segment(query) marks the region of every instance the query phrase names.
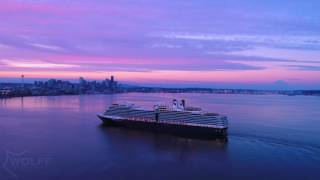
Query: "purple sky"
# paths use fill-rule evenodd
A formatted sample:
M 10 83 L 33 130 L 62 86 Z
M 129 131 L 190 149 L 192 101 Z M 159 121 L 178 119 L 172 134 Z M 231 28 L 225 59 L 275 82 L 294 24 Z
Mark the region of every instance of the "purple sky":
M 320 1 L 314 0 L 303 1 L 275 0 L 262 1 L 258 0 L 219 0 L 137 0 L 133 1 L 121 0 L 1 0 L 0 7 L 0 81 L 13 81 L 23 74 L 31 80 L 38 78 L 44 78 L 77 79 L 80 75 L 92 79 L 102 79 L 113 74 L 121 81 L 147 85 L 218 87 L 274 89 L 320 89 Z

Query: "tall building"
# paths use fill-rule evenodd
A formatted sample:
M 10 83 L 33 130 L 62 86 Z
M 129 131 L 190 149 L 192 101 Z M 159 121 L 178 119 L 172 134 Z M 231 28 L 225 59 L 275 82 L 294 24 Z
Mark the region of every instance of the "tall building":
M 115 82 L 114 81 L 114 76 L 111 76 L 111 83 Z
M 82 77 L 80 77 L 79 82 L 79 92 L 81 93 L 85 93 L 87 84 L 87 81 Z
M 116 88 L 116 82 L 114 76 L 111 76 L 111 80 L 109 82 L 109 87 L 111 91 L 114 91 Z
M 54 88 L 57 82 L 55 79 L 51 79 L 47 81 L 47 84 L 49 88 Z
M 87 82 L 82 76 L 81 78 L 80 76 L 79 81 L 80 86 L 84 86 L 88 83 Z

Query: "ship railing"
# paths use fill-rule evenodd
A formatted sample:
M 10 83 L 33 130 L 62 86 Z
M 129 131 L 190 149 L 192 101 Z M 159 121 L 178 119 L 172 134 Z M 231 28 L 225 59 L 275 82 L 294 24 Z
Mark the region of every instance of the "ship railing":
M 128 119 L 134 121 L 149 122 L 154 122 L 155 120 L 151 118 L 144 117 L 140 117 L 133 116 L 129 117 L 128 118 Z
M 167 124 L 171 124 L 187 126 L 207 127 L 210 128 L 221 128 L 219 129 L 227 128 L 228 124 L 227 119 L 225 119 L 221 121 L 222 122 L 216 125 L 208 124 L 190 123 L 188 123 L 181 121 L 172 122 L 168 121 L 159 121 L 159 123 Z M 144 122 L 155 122 L 155 119 L 152 118 L 142 117 L 131 116 L 127 118 L 128 120 Z
M 204 124 L 190 123 L 180 122 L 182 121 L 176 122 L 165 121 L 160 123 L 171 124 L 177 125 L 190 126 L 204 127 L 213 128 L 217 128 L 222 129 L 227 128 L 227 125 L 226 124 L 218 125 L 212 125 Z

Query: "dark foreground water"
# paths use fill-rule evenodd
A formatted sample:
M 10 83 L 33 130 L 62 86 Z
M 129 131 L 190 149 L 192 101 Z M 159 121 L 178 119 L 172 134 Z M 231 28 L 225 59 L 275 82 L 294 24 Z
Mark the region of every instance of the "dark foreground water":
M 320 179 L 320 97 L 267 95 L 223 95 L 201 94 L 135 94 L 74 96 L 46 97 L 33 97 L 6 99 L 0 99 L 0 179 L 124 179 L 273 179 Z M 230 125 L 228 142 L 199 140 L 154 133 L 103 127 L 95 114 L 104 111 L 111 103 L 132 102 L 148 108 L 158 102 L 169 102 L 174 98 L 185 98 L 192 105 L 202 107 L 204 110 L 223 113 L 228 115 Z

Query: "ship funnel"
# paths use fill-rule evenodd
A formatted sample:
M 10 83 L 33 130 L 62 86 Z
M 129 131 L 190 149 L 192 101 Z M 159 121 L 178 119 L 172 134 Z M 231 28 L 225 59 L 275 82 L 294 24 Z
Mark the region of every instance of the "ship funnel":
M 178 101 L 175 99 L 173 99 L 172 104 L 173 102 L 172 107 L 173 109 L 177 109 L 178 107 Z
M 186 100 L 182 99 L 179 104 L 179 109 L 184 110 L 185 110 L 185 101 Z

